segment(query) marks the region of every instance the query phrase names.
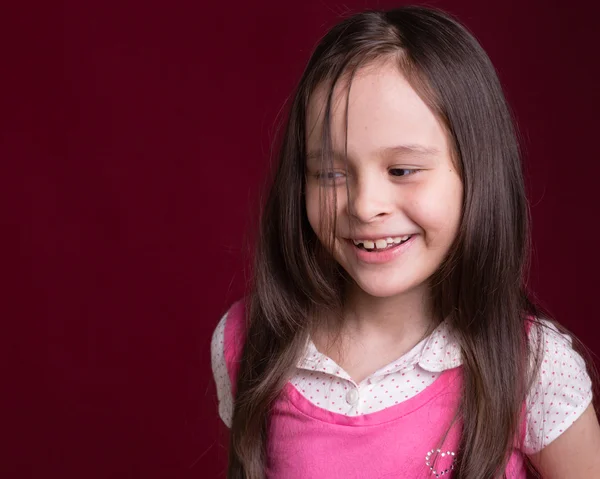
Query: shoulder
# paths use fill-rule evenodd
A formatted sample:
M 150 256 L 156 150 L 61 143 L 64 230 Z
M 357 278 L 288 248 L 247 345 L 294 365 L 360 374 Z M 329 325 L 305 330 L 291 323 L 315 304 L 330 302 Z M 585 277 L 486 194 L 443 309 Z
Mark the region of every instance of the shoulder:
M 211 352 L 213 356 L 215 352 L 227 350 L 230 346 L 231 336 L 238 336 L 245 328 L 245 304 L 243 299 L 240 299 L 232 304 L 222 317 L 213 331 L 211 343 Z
M 226 369 L 224 354 L 224 343 L 225 329 L 228 313 L 227 311 L 221 318 L 218 323 L 212 334 L 211 345 L 211 361 L 214 375 L 216 380 L 216 375 L 215 368 L 225 367 L 225 373 Z
M 558 437 L 580 417 L 592 400 L 592 383 L 586 367 L 585 360 L 573 348 L 573 341 L 570 335 L 561 333 L 551 321 L 540 319 L 532 324 L 529 336 L 532 355 L 540 353 L 539 367 L 527 397 L 527 419 L 524 449 L 527 454 L 538 452 Z
M 236 355 L 234 350 L 238 350 L 232 342 L 237 335 L 236 333 L 244 323 L 244 304 L 242 299 L 233 304 L 221 318 L 218 323 L 213 332 L 211 342 L 211 364 L 213 376 L 215 382 L 219 407 L 219 415 L 225 424 L 230 428 L 233 409 L 233 398 L 231 374 L 231 358 Z
M 542 318 L 532 323 L 529 335 L 532 356 L 539 350 L 541 356 L 540 359 L 541 364 L 540 373 L 544 375 L 553 376 L 559 376 L 557 383 L 561 381 L 559 378 L 564 377 L 563 385 L 569 379 L 579 376 L 586 371 L 586 363 L 582 356 L 574 350 L 572 337 L 568 334 L 562 333 L 553 322 Z

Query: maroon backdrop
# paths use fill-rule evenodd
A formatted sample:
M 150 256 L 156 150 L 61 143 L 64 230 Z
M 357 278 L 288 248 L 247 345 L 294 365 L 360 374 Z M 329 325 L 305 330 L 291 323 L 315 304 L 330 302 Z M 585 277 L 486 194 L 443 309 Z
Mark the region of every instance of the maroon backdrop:
M 290 1 L 220 2 L 64 2 L 59 9 L 51 3 L 3 5 L 1 43 L 3 47 L 0 160 L 2 165 L 0 207 L 3 229 L 5 373 L 3 434 L 10 444 L 2 450 L 2 478 L 222 478 L 225 465 L 225 436 L 218 419 L 209 355 L 210 335 L 223 312 L 245 289 L 244 255 L 256 214 L 253 210 L 267 165 L 278 113 L 291 91 L 315 42 L 341 14 L 369 7 L 392 7 L 396 1 Z M 534 251 L 532 286 L 552 312 L 598 353 L 600 329 L 595 320 L 596 274 L 599 256 L 596 247 L 598 153 L 597 43 L 592 31 L 593 12 L 580 5 L 567 10 L 550 1 L 494 2 L 450 0 L 429 3 L 455 12 L 479 38 L 495 64 L 517 116 L 527 153 L 527 175 L 533 215 Z

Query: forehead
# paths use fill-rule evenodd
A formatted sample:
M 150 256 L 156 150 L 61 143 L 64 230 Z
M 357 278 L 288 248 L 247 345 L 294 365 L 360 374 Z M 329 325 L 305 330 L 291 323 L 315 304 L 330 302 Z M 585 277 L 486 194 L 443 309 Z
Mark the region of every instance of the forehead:
M 343 77 L 335 86 L 332 97 L 330 125 L 334 149 L 343 151 L 346 138 L 346 111 L 347 113 L 347 133 L 348 151 L 358 155 L 368 155 L 385 148 L 392 148 L 399 145 L 416 145 L 432 150 L 447 151 L 447 142 L 445 130 L 437 118 L 405 78 L 396 64 L 389 60 L 360 68 L 349 85 L 347 77 Z M 326 102 L 330 86 L 322 83 L 311 95 L 307 109 L 307 147 L 309 152 L 319 148 L 321 143 Z

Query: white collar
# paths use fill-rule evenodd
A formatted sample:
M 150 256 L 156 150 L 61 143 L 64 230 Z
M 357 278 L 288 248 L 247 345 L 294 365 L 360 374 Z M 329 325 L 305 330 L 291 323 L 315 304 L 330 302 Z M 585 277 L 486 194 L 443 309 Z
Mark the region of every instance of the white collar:
M 457 367 L 462 364 L 462 360 L 460 347 L 447 322 L 443 320 L 430 335 L 401 357 L 377 371 L 371 376 L 379 376 L 394 373 L 408 368 L 417 364 L 426 371 L 439 372 Z M 297 363 L 297 368 L 327 373 L 344 377 L 348 375 L 334 361 L 318 351 L 313 342 L 309 338 L 306 351 Z

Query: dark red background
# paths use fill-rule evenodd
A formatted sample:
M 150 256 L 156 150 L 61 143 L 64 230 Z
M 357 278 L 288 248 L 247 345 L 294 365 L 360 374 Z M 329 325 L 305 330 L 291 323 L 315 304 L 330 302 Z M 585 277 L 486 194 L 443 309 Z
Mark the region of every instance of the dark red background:
M 2 5 L 2 73 L 0 162 L 3 263 L 3 309 L 5 372 L 3 437 L 10 443 L 2 449 L 2 477 L 53 478 L 223 478 L 225 451 L 210 368 L 209 349 L 211 333 L 221 315 L 245 288 L 244 255 L 256 215 L 255 207 L 266 168 L 278 112 L 295 84 L 316 41 L 344 12 L 399 4 L 387 1 L 269 1 L 255 2 L 76 2 Z M 429 3 L 455 12 L 478 37 L 496 65 L 523 134 L 534 229 L 533 288 L 554 314 L 597 352 L 600 329 L 596 321 L 598 182 L 598 43 L 591 24 L 597 13 L 578 2 L 519 1 L 493 2 L 448 0 Z

